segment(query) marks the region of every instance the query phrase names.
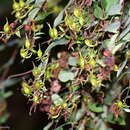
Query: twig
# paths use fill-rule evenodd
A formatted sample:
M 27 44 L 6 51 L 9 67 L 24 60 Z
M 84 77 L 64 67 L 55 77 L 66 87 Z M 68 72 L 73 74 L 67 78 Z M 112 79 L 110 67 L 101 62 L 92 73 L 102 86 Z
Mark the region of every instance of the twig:
M 8 79 L 17 77 L 22 76 L 28 74 L 32 72 L 32 70 L 30 70 L 22 73 L 11 75 L 8 77 Z

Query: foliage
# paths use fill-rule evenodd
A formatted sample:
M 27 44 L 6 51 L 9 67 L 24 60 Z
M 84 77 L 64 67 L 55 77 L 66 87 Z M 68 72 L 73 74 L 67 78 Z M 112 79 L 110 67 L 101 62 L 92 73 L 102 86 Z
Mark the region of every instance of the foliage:
M 88 129 L 105 130 L 110 129 L 108 123 L 113 123 L 121 125 L 125 125 L 124 111 L 130 112 L 129 106 L 127 103 L 127 99 L 129 99 L 129 77 L 129 66 L 130 52 L 129 48 L 130 34 L 129 35 L 130 27 L 130 12 L 130 3 L 123 0 L 70 0 L 66 6 L 61 11 L 61 7 L 57 6 L 58 3 L 53 1 L 39 0 L 21 0 L 18 2 L 14 0 L 13 3 L 13 10 L 12 14 L 15 16 L 16 20 L 11 23 L 7 20 L 1 32 L 1 40 L 8 44 L 8 40 L 14 35 L 25 41 L 18 45 L 20 49 L 20 55 L 22 58 L 22 62 L 30 60 L 33 62 L 32 77 L 22 82 L 22 92 L 32 103 L 30 110 L 30 114 L 39 105 L 40 110 L 46 112 L 52 120 L 43 130 L 51 129 L 54 126 L 56 130 L 63 129 L 67 126 L 70 128 L 79 130 Z M 53 27 L 51 21 L 47 22 L 46 21 L 49 15 L 54 14 L 54 17 L 59 11 L 59 15 L 54 20 Z M 43 35 L 51 37 L 42 43 L 41 43 Z M 64 117 L 64 123 L 60 127 L 58 122 Z M 48 28 L 48 33 L 46 33 L 45 27 Z

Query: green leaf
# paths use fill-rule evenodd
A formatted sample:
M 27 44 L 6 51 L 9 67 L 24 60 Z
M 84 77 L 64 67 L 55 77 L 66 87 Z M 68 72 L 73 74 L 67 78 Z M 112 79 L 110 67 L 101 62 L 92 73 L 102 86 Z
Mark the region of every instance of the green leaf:
M 18 31 L 14 33 L 17 35 L 20 39 L 21 37 L 20 31 Z
M 78 60 L 78 59 L 79 58 L 75 57 L 70 56 L 68 60 L 68 64 L 72 66 L 77 66 Z
M 39 13 L 38 16 L 36 16 L 35 20 L 38 21 L 42 21 L 48 16 L 53 13 L 51 12 L 45 12 L 47 13 L 43 12 L 41 13 Z
M 41 7 L 45 1 L 46 0 L 35 0 L 35 5 L 39 7 L 40 6 Z
M 114 34 L 111 38 L 112 39 L 108 39 L 104 40 L 103 45 L 104 48 L 109 48 L 107 49 L 111 50 L 111 47 L 115 46 L 116 40 L 118 36 L 118 34 Z
M 51 50 L 53 47 L 60 45 L 64 45 L 68 42 L 67 41 L 66 39 L 58 39 L 60 40 L 56 40 L 49 45 L 45 52 L 45 54 L 48 54 Z
M 115 5 L 113 5 L 110 9 L 108 13 L 108 15 L 121 15 L 121 12 L 122 6 L 119 4 Z
M 109 12 L 111 7 L 119 4 L 119 0 L 101 0 L 102 6 L 105 10 L 105 11 L 108 15 L 108 11 Z
M 107 122 L 115 124 L 124 125 L 126 125 L 124 118 L 124 117 L 119 116 L 118 119 L 115 118 L 113 113 L 109 113 L 107 118 Z
M 124 108 L 123 110 L 128 113 L 130 113 L 130 109 L 128 108 Z
M 123 30 L 119 36 L 119 40 L 120 40 L 127 35 L 130 30 L 130 24 L 129 24 L 126 29 Z
M 50 130 L 50 129 L 54 122 L 53 121 L 49 123 L 42 129 L 45 130 Z
M 62 105 L 64 102 L 62 98 L 57 94 L 53 94 L 51 97 L 53 103 L 58 106 L 58 105 Z
M 103 112 L 103 110 L 102 106 L 97 106 L 97 103 L 93 103 L 92 102 L 88 103 L 88 105 L 89 110 L 91 110 L 93 112 L 99 113 Z
M 121 47 L 127 43 L 128 42 L 120 42 L 122 43 L 118 43 L 115 47 L 114 46 L 112 50 L 112 54 L 115 54 Z
M 99 19 L 103 19 L 103 12 L 101 8 L 97 5 L 94 7 L 94 16 Z
M 85 109 L 82 108 L 78 110 L 76 114 L 75 119 L 76 122 L 80 120 L 84 115 L 85 113 Z
M 104 29 L 104 31 L 113 33 L 117 33 L 117 32 L 120 27 L 121 23 L 119 22 L 114 22 L 110 24 Z
M 74 80 L 75 74 L 73 72 L 64 70 L 61 70 L 58 76 L 59 80 L 62 82 L 67 82 L 71 80 Z

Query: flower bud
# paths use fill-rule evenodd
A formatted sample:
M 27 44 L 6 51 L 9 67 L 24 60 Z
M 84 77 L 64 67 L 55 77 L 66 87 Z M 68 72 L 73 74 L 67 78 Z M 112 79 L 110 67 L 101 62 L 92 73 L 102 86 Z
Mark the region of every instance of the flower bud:
M 7 33 L 5 34 L 9 33 L 10 29 L 10 24 L 9 26 L 8 20 L 4 26 L 3 31 L 4 29 L 4 33 Z
M 19 3 L 14 0 L 13 5 L 14 6 L 12 6 L 15 11 L 18 11 L 19 9 Z
M 23 82 L 22 85 L 22 89 L 21 89 L 24 95 L 29 96 L 32 94 L 32 91 L 29 85 L 25 82 Z
M 33 95 L 33 99 L 31 99 L 35 102 L 33 103 L 39 104 L 39 97 L 37 95 Z
M 25 4 L 24 0 L 20 0 L 19 4 L 21 8 L 23 8 Z
M 49 30 L 49 34 L 52 39 L 57 39 L 58 36 L 58 32 L 56 28 L 50 28 Z
M 28 50 L 29 49 L 31 45 L 29 39 L 26 39 L 25 42 L 25 46 Z
M 74 13 L 75 17 L 80 18 L 81 15 L 82 17 L 82 9 L 80 8 L 74 8 Z
M 82 55 L 80 54 L 79 64 L 82 69 L 84 69 L 85 61 Z
M 41 49 L 39 47 L 39 50 L 37 52 L 38 57 L 41 58 L 42 58 L 42 56 L 43 54 Z

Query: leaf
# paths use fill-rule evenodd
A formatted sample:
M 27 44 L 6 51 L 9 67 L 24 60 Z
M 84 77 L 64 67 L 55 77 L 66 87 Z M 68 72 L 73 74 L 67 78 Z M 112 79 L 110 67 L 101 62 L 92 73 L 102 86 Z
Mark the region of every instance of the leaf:
M 28 19 L 34 19 L 39 11 L 41 9 L 37 8 L 34 8 L 28 15 Z
M 119 77 L 121 73 L 126 65 L 127 61 L 127 59 L 126 59 L 121 66 L 118 71 L 116 75 L 116 77 Z
M 107 49 L 111 50 L 111 47 L 114 46 L 115 46 L 116 40 L 118 36 L 118 32 L 117 34 L 115 34 L 110 38 L 112 39 L 108 39 L 104 40 L 103 45 L 104 48 L 109 48 Z
M 68 4 L 66 6 L 59 14 L 55 19 L 53 25 L 54 28 L 61 23 L 63 18 L 64 12 L 69 6 L 73 1 L 74 0 L 69 0 Z
M 48 54 L 51 50 L 52 48 L 58 45 L 64 45 L 68 42 L 67 41 L 66 39 L 59 39 L 61 40 L 56 40 L 49 45 L 45 52 L 45 54 Z
M 35 4 L 36 6 L 40 6 L 41 7 L 45 1 L 46 0 L 35 0 Z
M 45 130 L 50 130 L 50 129 L 54 122 L 53 121 L 49 123 L 42 129 Z
M 119 22 L 114 22 L 108 25 L 104 30 L 104 31 L 113 33 L 117 33 L 117 32 L 120 27 L 121 23 L 118 21 Z
M 115 47 L 113 47 L 112 52 L 113 55 L 124 45 L 128 42 L 120 42 L 122 43 L 117 43 L 119 44 L 115 45 Z
M 130 30 L 130 24 L 129 24 L 126 29 L 121 32 L 121 34 L 120 34 L 118 39 L 121 40 L 124 36 L 128 35 L 127 34 Z
M 43 13 L 39 13 L 37 17 L 34 19 L 37 21 L 41 21 L 45 19 L 45 18 L 51 14 L 53 13 L 51 12 L 45 12 L 47 13 L 41 12 Z
M 62 98 L 57 94 L 53 94 L 51 97 L 53 103 L 58 106 L 58 105 L 62 105 L 64 102 Z
M 68 60 L 68 64 L 72 66 L 77 66 L 78 60 L 78 59 L 79 58 L 75 57 L 70 56 Z
M 123 108 L 123 109 L 125 112 L 130 113 L 130 109 L 128 108 Z
M 62 23 L 63 16 L 64 14 L 64 10 L 62 10 L 59 15 L 58 15 L 54 21 L 53 27 L 55 28 L 55 27 L 61 23 Z
M 103 13 L 101 8 L 97 5 L 94 7 L 94 14 L 96 18 L 103 19 Z
M 84 115 L 85 113 L 85 109 L 82 108 L 78 110 L 76 114 L 75 119 L 76 122 L 80 120 Z
M 93 112 L 99 113 L 103 112 L 103 108 L 101 106 L 97 106 L 97 103 L 93 103 L 91 102 L 89 103 L 88 104 L 88 108 Z
M 111 0 L 101 0 L 102 6 L 105 10 L 105 11 L 108 15 L 108 11 L 109 12 L 111 7 L 119 4 L 119 0 L 113 0 L 115 1 Z
M 38 13 L 40 9 L 41 8 L 35 8 L 28 14 L 28 18 L 24 20 L 26 21 L 23 22 L 24 25 L 28 23 L 28 21 L 33 20 L 36 16 Z
M 129 33 L 125 35 L 122 40 L 128 42 L 130 42 L 130 33 Z
M 112 114 L 114 113 L 109 113 L 107 118 L 107 122 L 115 124 L 124 125 L 126 125 L 125 121 L 123 117 L 119 116 L 118 119 L 115 119 L 114 115 Z
M 21 80 L 22 79 L 6 79 L 8 80 L 3 80 L 5 81 L 0 82 L 1 86 L 0 88 L 7 87 L 9 87 L 15 84 Z
M 121 15 L 121 12 L 122 6 L 119 4 L 115 5 L 113 5 L 110 9 L 108 13 L 108 15 L 112 16 L 113 15 Z
M 21 37 L 20 31 L 18 31 L 14 33 L 17 35 L 20 39 Z
M 58 76 L 59 80 L 62 82 L 67 82 L 71 80 L 74 80 L 75 74 L 73 72 L 64 70 L 61 70 Z

